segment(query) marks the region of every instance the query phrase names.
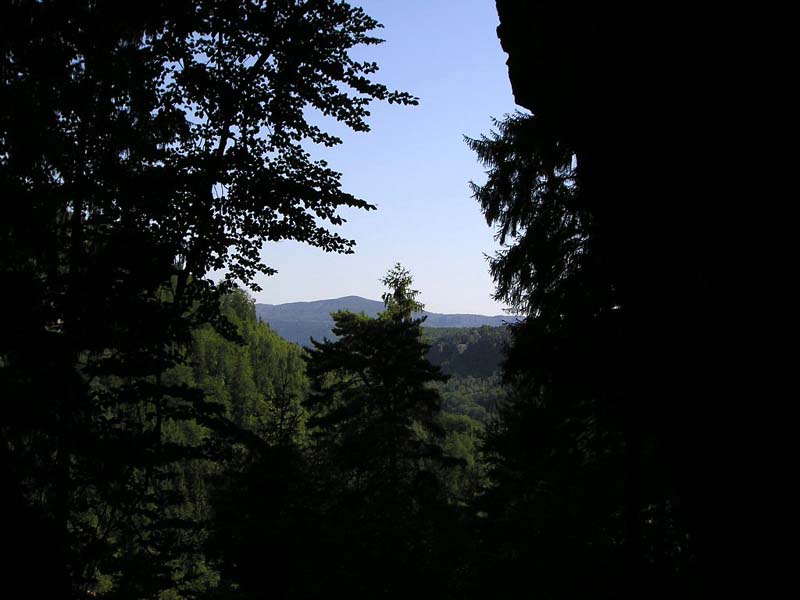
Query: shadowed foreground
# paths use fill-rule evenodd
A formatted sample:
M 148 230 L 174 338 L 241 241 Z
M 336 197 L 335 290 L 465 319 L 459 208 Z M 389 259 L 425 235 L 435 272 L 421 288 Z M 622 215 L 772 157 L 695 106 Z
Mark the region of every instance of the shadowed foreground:
M 705 598 L 721 594 L 735 566 L 733 416 L 727 389 L 732 319 L 718 281 L 729 242 L 720 195 L 704 174 L 707 105 L 707 16 L 693 8 L 498 0 L 499 31 L 519 112 L 494 121 L 492 132 L 466 141 L 488 173 L 471 191 L 504 248 L 489 260 L 498 299 L 522 317 L 507 329 L 424 330 L 443 316 L 425 315 L 410 272 L 398 264 L 387 272 L 381 309 L 322 315 L 337 339 L 317 339 L 304 349 L 281 338 L 257 316 L 255 277 L 275 273 L 260 257 L 265 243 L 292 239 L 330 252 L 351 253 L 355 243 L 337 233 L 343 209 L 374 210 L 374 205 L 341 189 L 341 175 L 313 155 L 315 145 L 336 146 L 342 140 L 305 120 L 310 108 L 357 131 L 368 131 L 369 106 L 376 101 L 412 107 L 418 99 L 376 81 L 377 64 L 352 59 L 351 49 L 378 44 L 375 22 L 361 9 L 339 1 L 138 1 L 119 16 L 115 2 L 18 1 L 2 6 L 2 109 L 0 113 L 0 175 L 5 211 L 1 227 L 0 450 L 4 497 L 5 580 L 34 596 L 129 598 Z

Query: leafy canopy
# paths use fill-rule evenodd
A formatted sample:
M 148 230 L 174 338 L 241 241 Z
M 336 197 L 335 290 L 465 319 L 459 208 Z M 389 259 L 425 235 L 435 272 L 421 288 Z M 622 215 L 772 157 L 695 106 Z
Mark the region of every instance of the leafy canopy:
M 243 400 L 238 415 L 170 371 L 186 363 L 195 331 L 206 322 L 233 339 L 237 329 L 220 315 L 220 298 L 236 281 L 256 290 L 256 275 L 274 272 L 260 259 L 264 242 L 291 239 L 334 252 L 352 252 L 354 243 L 331 230 L 342 222 L 341 208 L 372 209 L 369 203 L 342 190 L 340 176 L 303 144 L 335 145 L 342 141 L 310 122 L 314 112 L 365 132 L 372 100 L 414 105 L 417 99 L 372 80 L 378 65 L 351 58 L 353 47 L 381 42 L 370 33 L 380 25 L 360 9 L 336 0 L 138 1 L 119 11 L 115 3 L 20 0 L 2 7 L 3 43 L 0 53 L 0 185 L 6 210 L 0 228 L 0 277 L 12 292 L 2 296 L 11 305 L 0 313 L 0 395 L 17 401 L 2 405 L 0 441 L 12 496 L 37 520 L 9 539 L 52 550 L 52 561 L 36 579 L 59 587 L 42 597 L 69 597 L 109 591 L 130 597 L 155 597 L 173 582 L 185 532 L 196 525 L 173 518 L 184 497 L 174 486 L 174 470 L 211 447 L 168 438 L 171 431 L 196 424 L 217 430 L 258 429 L 250 407 L 257 407 L 276 437 L 284 437 L 281 419 L 262 406 L 246 359 L 226 361 L 240 370 L 224 374 Z M 208 277 L 212 271 L 227 271 L 228 279 L 219 286 Z

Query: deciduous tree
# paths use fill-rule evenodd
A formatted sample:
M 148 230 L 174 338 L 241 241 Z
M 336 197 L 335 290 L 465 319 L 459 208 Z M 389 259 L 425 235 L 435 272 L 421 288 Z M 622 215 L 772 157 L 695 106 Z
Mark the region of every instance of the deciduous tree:
M 138 2 L 121 11 L 113 2 L 70 3 L 23 0 L 2 5 L 2 111 L 0 115 L 0 177 L 5 213 L 0 230 L 0 277 L 3 283 L 1 362 L 3 457 L 19 502 L 32 508 L 30 531 L 47 530 L 39 543 L 56 547 L 51 576 L 30 578 L 59 587 L 51 596 L 110 593 L 140 597 L 154 594 L 173 579 L 171 552 L 180 547 L 177 522 L 161 509 L 172 501 L 168 465 L 196 451 L 165 442 L 164 431 L 170 421 L 193 420 L 225 429 L 224 411 L 195 390 L 166 381 L 165 372 L 184 361 L 194 328 L 209 321 L 231 337 L 237 334 L 219 314 L 220 295 L 236 280 L 255 289 L 256 274 L 273 272 L 259 257 L 264 242 L 291 238 L 333 252 L 351 252 L 354 243 L 329 229 L 343 222 L 339 209 L 373 207 L 341 189 L 339 174 L 311 156 L 304 143 L 334 145 L 341 141 L 307 118 L 312 110 L 361 132 L 367 130 L 368 105 L 373 99 L 412 105 L 417 100 L 372 80 L 378 65 L 351 59 L 351 48 L 380 42 L 369 33 L 379 25 L 359 8 L 332 0 Z M 219 286 L 208 278 L 212 270 L 226 270 L 228 278 Z

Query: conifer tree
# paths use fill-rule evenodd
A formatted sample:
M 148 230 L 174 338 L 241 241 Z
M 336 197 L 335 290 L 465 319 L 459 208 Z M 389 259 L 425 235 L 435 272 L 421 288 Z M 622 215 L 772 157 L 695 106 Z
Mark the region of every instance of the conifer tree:
M 386 309 L 377 319 L 346 311 L 334 313 L 334 333 L 338 339 L 315 342 L 309 353 L 309 376 L 312 381 L 312 396 L 308 403 L 317 415 L 312 420 L 318 445 L 329 449 L 340 457 L 337 463 L 350 470 L 357 480 L 367 481 L 356 475 L 368 473 L 373 477 L 391 477 L 390 487 L 398 485 L 417 470 L 417 460 L 435 452 L 432 440 L 440 431 L 435 421 L 441 402 L 438 393 L 426 384 L 447 378 L 425 358 L 429 346 L 421 339 L 421 325 L 425 318 L 416 318 L 412 315 L 424 306 L 416 299 L 420 292 L 411 289 L 412 277 L 397 264 L 382 281 L 391 290 L 383 295 Z
M 440 545 L 434 519 L 444 532 L 447 523 L 446 498 L 437 471 L 446 460 L 440 447 L 444 432 L 438 421 L 441 398 L 431 383 L 448 379 L 425 358 L 430 346 L 421 339 L 422 318 L 413 315 L 422 309 L 410 273 L 398 264 L 381 280 L 390 289 L 383 297 L 387 309 L 376 318 L 345 311 L 334 313 L 336 340 L 314 341 L 314 348 L 309 351 L 308 372 L 311 384 L 309 428 L 323 476 L 320 483 L 328 495 L 324 522 L 334 527 L 335 535 L 328 536 L 338 548 L 335 571 L 331 576 L 338 584 L 354 590 L 357 597 L 373 595 L 377 589 L 389 596 L 406 594 L 411 580 L 424 578 L 448 562 L 437 554 Z M 436 577 L 438 584 L 444 584 L 444 578 Z M 351 581 L 353 573 L 361 574 Z

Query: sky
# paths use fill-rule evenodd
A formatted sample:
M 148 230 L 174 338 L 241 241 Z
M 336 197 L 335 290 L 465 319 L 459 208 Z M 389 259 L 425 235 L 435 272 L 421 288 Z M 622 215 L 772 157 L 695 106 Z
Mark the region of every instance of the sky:
M 419 98 L 419 106 L 402 106 L 379 103 L 371 104 L 370 133 L 354 133 L 332 121 L 323 121 L 327 130 L 343 138 L 343 144 L 331 149 L 312 147 L 312 157 L 327 160 L 331 167 L 341 172 L 343 189 L 378 206 L 376 211 L 343 211 L 348 223 L 335 229 L 345 237 L 356 240 L 354 255 L 336 255 L 292 241 L 268 243 L 261 252 L 266 264 L 278 270 L 278 274 L 257 279 L 263 290 L 254 294 L 256 302 L 273 304 L 334 298 L 351 294 L 379 300 L 384 288 L 379 280 L 397 261 L 410 270 L 427 311 L 446 313 L 502 314 L 505 306 L 491 299 L 494 288 L 484 254 L 494 254 L 498 245 L 469 189 L 469 181 L 485 182 L 485 171 L 463 141 L 463 136 L 476 137 L 491 130 L 491 117 L 500 117 L 515 110 L 504 54 L 496 35 L 498 19 L 493 0 L 354 0 L 385 27 L 375 33 L 386 42 L 354 52 L 354 58 L 375 60 L 381 68 L 374 78 L 391 88 L 409 92 Z

